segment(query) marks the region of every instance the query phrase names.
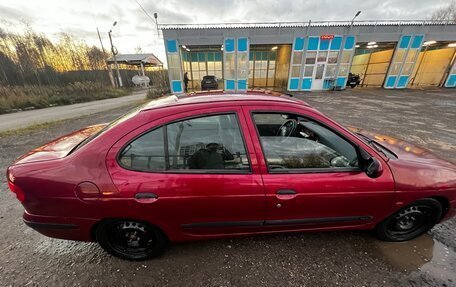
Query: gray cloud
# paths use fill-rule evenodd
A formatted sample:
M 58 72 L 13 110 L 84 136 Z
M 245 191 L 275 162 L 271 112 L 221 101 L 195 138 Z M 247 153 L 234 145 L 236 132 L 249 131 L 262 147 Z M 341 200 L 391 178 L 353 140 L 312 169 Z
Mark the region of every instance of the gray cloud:
M 310 20 L 350 20 L 358 9 L 362 11 L 359 20 L 392 19 L 424 19 L 429 17 L 433 11 L 445 3 L 433 0 L 406 0 L 402 1 L 392 0 L 375 1 L 357 0 L 346 1 L 334 0 L 305 0 L 299 1 L 293 0 L 202 0 L 198 1 L 184 0 L 138 0 L 149 14 L 159 13 L 159 23 L 213 23 L 236 22 L 266 22 L 289 21 L 306 22 Z M 162 39 L 157 39 L 154 22 L 141 9 L 134 0 L 119 1 L 115 0 L 71 0 L 55 1 L 51 0 L 31 1 L 3 0 L 0 3 L 0 27 L 15 29 L 22 26 L 24 22 L 29 23 L 34 30 L 51 35 L 61 32 L 65 32 L 81 39 L 90 44 L 99 45 L 96 29 L 98 27 L 106 47 L 108 42 L 107 33 L 114 20 L 119 22 L 113 31 L 113 35 L 117 48 L 123 53 L 133 52 L 136 47 L 141 46 L 145 52 L 156 52 L 160 58 L 165 59 Z
M 2 20 L 5 22 L 10 22 L 10 20 L 13 20 L 27 23 L 31 23 L 35 19 L 34 15 L 30 15 L 26 13 L 19 9 L 13 8 L 5 5 L 5 6 L 0 3 L 0 20 Z

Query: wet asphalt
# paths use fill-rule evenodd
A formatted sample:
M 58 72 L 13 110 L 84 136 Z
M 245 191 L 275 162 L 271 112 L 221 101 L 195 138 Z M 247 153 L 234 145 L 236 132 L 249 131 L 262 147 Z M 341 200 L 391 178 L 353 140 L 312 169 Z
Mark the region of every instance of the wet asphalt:
M 22 224 L 22 206 L 7 189 L 5 175 L 6 167 L 16 158 L 27 151 L 59 136 L 88 125 L 110 121 L 132 107 L 125 107 L 114 110 L 63 122 L 41 129 L 14 136 L 0 137 L 0 168 L 1 180 L 0 205 L 0 286 L 178 286 L 456 286 L 456 219 L 452 219 L 437 226 L 427 234 L 410 242 L 398 243 L 386 243 L 377 240 L 368 233 L 359 231 L 281 234 L 230 239 L 212 240 L 175 244 L 162 257 L 142 262 L 128 262 L 110 256 L 94 243 L 75 242 L 46 238 Z M 379 89 L 355 89 L 338 92 L 304 93 L 296 95 L 343 124 L 352 125 L 394 136 L 422 145 L 444 158 L 456 162 L 456 90 L 439 89 L 391 91 Z

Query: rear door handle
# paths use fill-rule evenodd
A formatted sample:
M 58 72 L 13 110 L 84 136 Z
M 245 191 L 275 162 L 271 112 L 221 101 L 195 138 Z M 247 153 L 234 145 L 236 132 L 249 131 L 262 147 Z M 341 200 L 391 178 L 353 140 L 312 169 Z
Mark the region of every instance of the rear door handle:
M 275 193 L 278 195 L 293 195 L 298 193 L 294 190 L 290 189 L 282 189 L 280 190 L 279 190 Z

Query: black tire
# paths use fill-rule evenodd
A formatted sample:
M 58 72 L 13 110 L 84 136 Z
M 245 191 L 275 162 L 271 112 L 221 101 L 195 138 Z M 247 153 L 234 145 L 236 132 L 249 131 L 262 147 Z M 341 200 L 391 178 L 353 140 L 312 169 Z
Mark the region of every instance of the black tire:
M 394 213 L 378 224 L 375 231 L 377 236 L 380 240 L 387 241 L 398 242 L 410 240 L 417 237 L 431 229 L 440 220 L 443 211 L 442 206 L 437 200 L 429 198 L 418 200 Z
M 158 228 L 150 224 L 140 221 L 125 219 L 114 219 L 112 220 L 104 220 L 97 226 L 95 235 L 97 241 L 102 248 L 110 254 L 120 258 L 135 261 L 143 260 L 159 256 L 164 252 L 168 244 L 168 240 L 165 234 Z
M 352 88 L 354 88 L 358 85 L 354 84 L 351 84 L 350 87 Z

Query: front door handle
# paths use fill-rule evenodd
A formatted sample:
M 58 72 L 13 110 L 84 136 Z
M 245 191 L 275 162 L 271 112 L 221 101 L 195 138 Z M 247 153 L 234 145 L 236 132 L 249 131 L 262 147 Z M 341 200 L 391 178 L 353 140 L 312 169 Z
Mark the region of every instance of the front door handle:
M 298 193 L 294 190 L 290 189 L 282 189 L 280 190 L 279 190 L 275 193 L 278 195 L 293 195 Z
M 293 199 L 298 195 L 296 191 L 291 189 L 281 189 L 276 192 L 276 198 L 280 200 L 289 200 Z M 281 206 L 276 206 L 279 207 Z

